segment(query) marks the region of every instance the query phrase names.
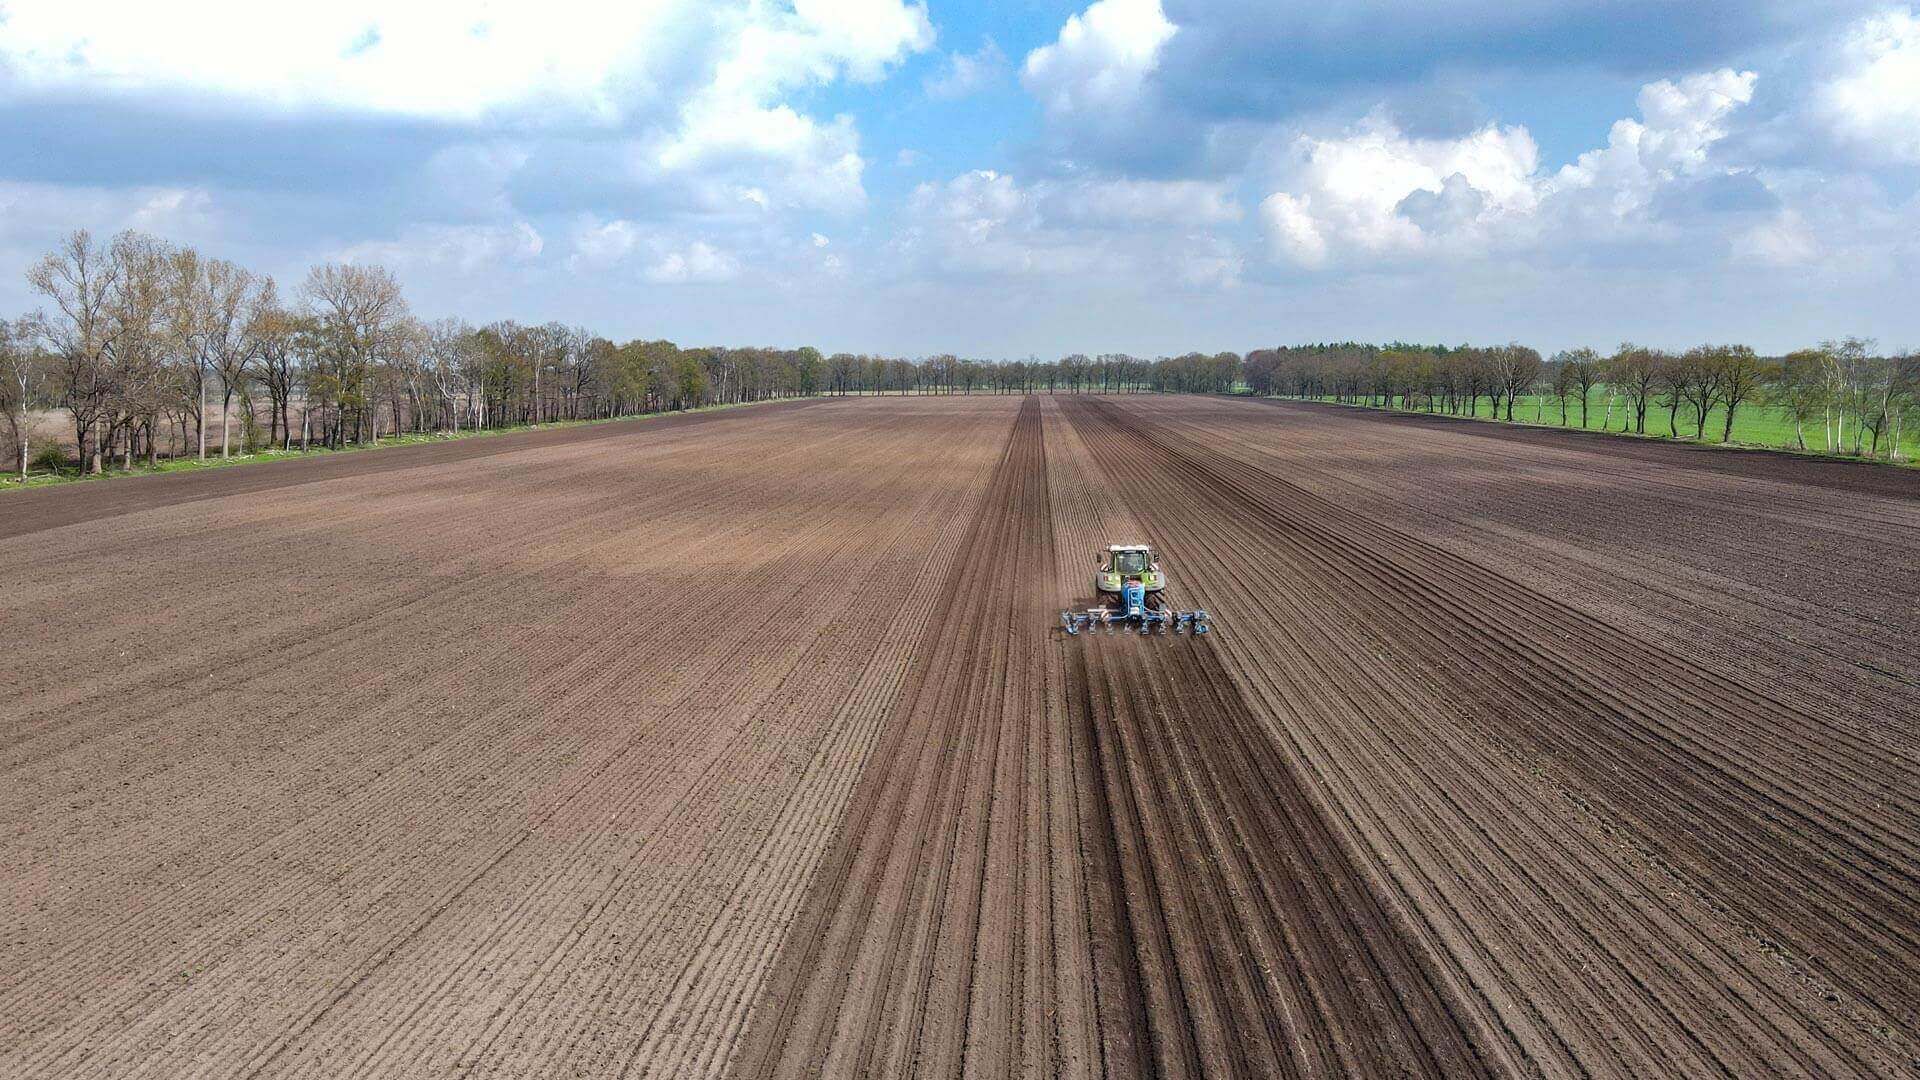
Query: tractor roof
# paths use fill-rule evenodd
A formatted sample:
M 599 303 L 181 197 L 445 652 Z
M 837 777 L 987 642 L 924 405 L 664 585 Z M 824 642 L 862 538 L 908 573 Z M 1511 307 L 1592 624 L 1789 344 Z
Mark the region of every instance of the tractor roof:
M 1110 552 L 1140 551 L 1150 550 L 1150 546 L 1146 544 L 1112 544 L 1108 546 Z

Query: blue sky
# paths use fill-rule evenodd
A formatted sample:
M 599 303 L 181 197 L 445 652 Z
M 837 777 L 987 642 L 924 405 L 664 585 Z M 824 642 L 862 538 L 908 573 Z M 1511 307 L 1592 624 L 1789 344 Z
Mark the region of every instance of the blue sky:
M 305 9 L 201 0 L 162 5 L 10 0 L 0 4 L 0 312 L 33 307 L 21 273 L 64 230 L 137 228 L 272 272 L 291 290 L 316 261 L 378 261 L 399 274 L 419 315 L 576 322 L 608 335 L 921 355 L 947 351 L 992 358 L 1104 351 L 1153 355 L 1337 338 L 1531 342 L 1544 348 L 1741 341 L 1774 351 L 1849 333 L 1920 345 L 1914 283 L 1920 257 L 1920 15 L 1911 4 L 1750 0 L 1288 4 L 1262 0 L 1150 0 L 972 5 L 874 0 L 655 0 L 610 8 L 584 0 L 390 5 L 350 0 Z

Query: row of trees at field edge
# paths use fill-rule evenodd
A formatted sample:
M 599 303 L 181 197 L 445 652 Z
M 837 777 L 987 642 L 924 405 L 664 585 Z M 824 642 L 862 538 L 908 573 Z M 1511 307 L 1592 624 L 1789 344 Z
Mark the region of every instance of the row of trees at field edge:
M 139 233 L 124 233 L 105 243 L 81 230 L 28 270 L 27 280 L 46 306 L 27 317 L 0 323 L 0 410 L 23 476 L 33 462 L 33 415 L 52 407 L 66 413 L 82 467 L 90 473 L 191 453 L 205 459 L 214 440 L 220 456 L 262 447 L 336 447 L 400 432 L 446 431 L 615 416 L 820 392 L 824 361 L 814 349 L 682 348 L 661 340 L 617 344 L 578 328 L 501 321 L 477 327 L 455 319 L 428 323 L 414 317 L 394 276 L 376 266 L 334 264 L 315 266 L 292 296 L 284 296 L 273 278 Z M 40 447 L 43 465 L 64 465 L 65 449 Z
M 134 232 L 103 243 L 81 230 L 29 269 L 28 281 L 47 306 L 29 316 L 0 323 L 0 415 L 23 477 L 34 462 L 56 469 L 69 460 L 58 443 L 32 453 L 34 414 L 56 408 L 68 418 L 82 468 L 91 473 L 185 454 L 230 456 L 235 449 L 337 447 L 403 432 L 439 432 L 608 417 L 807 395 L 1027 393 L 1250 392 L 1476 415 L 1481 401 L 1510 421 L 1524 399 L 1542 423 L 1547 401 L 1558 400 L 1560 423 L 1571 425 L 1575 401 L 1582 426 L 1646 433 L 1649 412 L 1664 411 L 1670 431 L 1705 440 L 1713 417 L 1728 440 L 1741 410 L 1763 404 L 1782 411 L 1800 449 L 1897 458 L 1902 428 L 1920 401 L 1920 358 L 1879 354 L 1870 343 L 1850 338 L 1780 357 L 1763 357 L 1743 346 L 1703 346 L 1679 354 L 1625 344 L 1608 357 L 1580 348 L 1546 358 L 1526 346 L 1461 347 L 1343 343 L 1146 359 L 1117 354 L 991 363 L 944 355 L 912 360 L 801 349 L 680 347 L 666 340 L 615 342 L 578 328 L 414 318 L 394 277 L 378 266 L 317 265 L 289 298 L 269 276 Z
M 46 306 L 29 316 L 0 323 L 0 410 L 22 477 L 35 462 L 58 469 L 68 462 L 64 445 L 33 446 L 35 413 L 54 408 L 66 414 L 82 470 L 92 473 L 172 457 L 255 450 L 375 442 L 384 434 L 470 429 L 619 416 L 821 393 L 1228 392 L 1241 376 L 1238 354 L 1194 355 L 1150 361 L 1115 355 L 994 364 L 945 355 L 917 360 L 841 354 L 826 358 L 813 348 L 681 348 L 669 341 L 635 340 L 623 344 L 562 324 L 426 322 L 413 316 L 396 279 L 379 266 L 317 265 L 290 297 L 269 276 L 133 231 L 103 242 L 79 230 L 28 270 L 27 280 Z
M 1548 359 L 1527 346 L 1459 347 L 1344 343 L 1254 350 L 1243 361 L 1244 383 L 1255 394 L 1318 398 L 1419 411 L 1476 416 L 1484 399 L 1491 414 L 1512 421 L 1523 398 L 1532 404 L 1534 422 L 1544 422 L 1547 402 L 1558 402 L 1559 423 L 1570 426 L 1577 410 L 1580 426 L 1646 434 L 1649 412 L 1665 414 L 1669 434 L 1705 441 L 1714 418 L 1722 441 L 1730 440 L 1742 409 L 1771 405 L 1792 428 L 1795 448 L 1891 459 L 1899 458 L 1903 426 L 1920 419 L 1920 354 L 1881 354 L 1870 341 L 1849 337 L 1779 357 L 1765 357 L 1742 345 L 1704 345 L 1679 353 L 1624 343 L 1608 357 L 1586 348 L 1563 351 Z

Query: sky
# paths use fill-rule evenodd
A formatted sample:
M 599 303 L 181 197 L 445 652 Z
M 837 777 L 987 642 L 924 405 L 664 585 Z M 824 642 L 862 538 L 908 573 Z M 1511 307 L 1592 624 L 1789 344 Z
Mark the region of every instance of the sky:
M 1772 352 L 1853 334 L 1899 349 L 1920 342 L 1920 7 L 1840 0 L 1450 0 L 1444 3 L 1150 0 L 966 5 L 931 0 L 338 1 L 307 5 L 224 1 L 0 0 L 0 315 L 37 307 L 23 272 L 67 231 L 137 229 L 274 274 L 289 293 L 317 262 L 381 263 L 399 276 L 420 316 L 574 323 L 613 338 L 996 359 L 1117 351 L 1146 356 L 1333 340 L 1529 343 L 1543 349 L 1741 342 Z

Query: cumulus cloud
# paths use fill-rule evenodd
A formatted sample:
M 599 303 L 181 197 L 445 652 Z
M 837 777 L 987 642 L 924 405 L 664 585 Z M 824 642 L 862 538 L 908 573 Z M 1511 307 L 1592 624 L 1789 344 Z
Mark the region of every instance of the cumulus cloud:
M 357 0 L 315 5 L 251 5 L 202 0 L 165 4 L 75 4 L 46 0 L 12 0 L 0 25 L 0 52 L 16 80 L 31 86 L 73 86 L 138 93 L 185 89 L 285 106 L 313 105 L 462 117 L 540 97 L 592 112 L 611 112 L 619 107 L 619 73 L 647 66 L 653 42 L 666 36 L 670 13 L 658 5 L 605 6 L 585 0 L 490 6 L 480 15 L 472 5 L 442 2 L 393 5 Z
M 509 128 L 536 138 L 541 131 L 595 132 L 628 143 L 634 174 L 649 183 L 754 185 L 783 206 L 848 212 L 865 204 L 858 132 L 847 116 L 818 117 L 795 105 L 796 95 L 841 80 L 869 83 L 934 40 L 924 3 L 905 0 L 796 0 L 790 5 L 741 0 L 709 3 L 675 0 L 610 7 L 585 0 L 518 0 L 479 7 L 436 1 L 394 6 L 359 0 L 291 8 L 199 0 L 157 6 L 130 4 L 106 14 L 96 5 L 10 0 L 0 21 L 0 95 L 30 100 L 58 95 L 139 103 L 174 100 L 278 111 L 289 117 L 384 116 L 398 122 Z
M 1371 254 L 1420 249 L 1441 226 L 1452 236 L 1465 236 L 1529 214 L 1538 203 L 1539 150 L 1525 128 L 1489 126 L 1458 139 L 1425 139 L 1406 136 L 1392 121 L 1375 113 L 1351 131 L 1332 137 L 1299 136 L 1281 167 L 1289 176 L 1285 189 L 1269 195 L 1261 204 L 1261 218 L 1278 253 L 1303 266 L 1320 266 L 1339 250 Z
M 646 237 L 644 228 L 633 221 L 621 219 L 602 221 L 589 215 L 576 226 L 572 238 L 572 253 L 567 261 L 571 269 L 597 269 L 612 266 L 624 260 L 642 244 Z
M 1838 53 L 1838 73 L 1817 93 L 1817 107 L 1838 137 L 1867 149 L 1872 155 L 1907 161 L 1920 161 L 1920 18 L 1910 8 L 1888 10 L 1855 23 L 1843 36 Z
M 1727 135 L 1726 120 L 1733 111 L 1751 101 L 1757 74 L 1724 69 L 1715 72 L 1691 75 L 1677 83 L 1666 79 L 1643 87 L 1636 100 L 1643 120 L 1621 119 L 1612 126 L 1607 147 L 1587 152 L 1560 171 L 1554 186 L 1560 190 L 1602 188 L 1613 194 L 1616 211 L 1644 205 L 1655 186 L 1678 177 L 1698 173 L 1707 166 L 1710 149 Z
M 791 10 L 755 3 L 646 3 L 609 6 L 592 0 L 541 0 L 475 5 L 438 0 L 397 5 L 358 0 L 292 7 L 195 0 L 166 4 L 75 4 L 46 0 L 11 0 L 0 24 L 0 51 L 15 79 L 31 86 L 65 85 L 137 92 L 186 89 L 289 106 L 323 106 L 466 118 L 528 102 L 611 116 L 652 100 L 665 74 L 678 71 L 690 50 L 719 57 L 712 81 L 730 95 L 824 80 L 840 71 L 870 81 L 908 50 L 930 46 L 933 34 L 923 5 L 889 0 L 797 0 Z
M 1552 175 L 1542 174 L 1537 146 L 1525 127 L 1489 125 L 1460 138 L 1413 138 L 1377 112 L 1349 131 L 1331 137 L 1299 136 L 1280 167 L 1285 182 L 1261 203 L 1261 218 L 1276 255 L 1304 267 L 1423 252 L 1469 254 L 1557 235 L 1571 239 L 1580 223 L 1616 230 L 1630 222 L 1651 223 L 1647 209 L 1658 194 L 1679 184 L 1732 175 L 1736 170 L 1713 163 L 1714 146 L 1726 138 L 1728 116 L 1752 99 L 1756 74 L 1725 69 L 1644 85 L 1637 98 L 1641 118 L 1616 121 L 1606 146 L 1584 154 Z
M 934 33 L 923 4 L 906 4 L 896 0 L 797 0 L 792 16 L 773 16 L 755 4 L 734 31 L 709 81 L 680 105 L 677 122 L 650 146 L 646 156 L 652 166 L 670 173 L 702 174 L 763 161 L 778 165 L 764 180 L 788 205 L 847 212 L 865 204 L 859 138 L 851 118 L 842 114 L 825 123 L 796 109 L 784 99 L 793 91 L 826 84 L 843 75 L 856 81 L 876 81 L 893 64 L 932 45 Z
M 660 252 L 643 273 L 647 281 L 659 284 L 715 283 L 729 281 L 739 276 L 739 265 L 731 256 L 702 241 L 696 240 L 679 249 L 670 249 Z
M 1053 247 L 1041 233 L 1036 200 L 1011 177 L 991 170 L 971 170 L 943 183 L 921 183 L 909 198 L 908 213 L 913 223 L 901 232 L 895 247 L 936 270 L 963 274 L 1020 274 L 1041 270 L 1070 271 L 1075 260 L 1059 261 Z
M 638 265 L 641 278 L 655 284 L 713 283 L 733 280 L 740 275 L 740 263 L 734 256 L 703 239 L 677 239 L 662 229 L 626 219 L 600 220 L 589 216 L 580 221 L 573 232 L 569 268 L 576 270 L 605 270 L 629 264 Z
M 939 71 L 925 80 L 923 88 L 930 97 L 941 100 L 955 100 L 993 88 L 1009 74 L 1009 61 L 993 38 L 987 38 L 977 50 L 971 53 L 951 53 Z
M 1195 228 L 1233 221 L 1241 214 L 1224 185 L 1192 181 L 1103 180 L 1099 179 L 1043 180 L 1024 185 L 1011 176 L 990 170 L 974 170 L 940 183 L 919 184 L 908 203 L 909 226 L 896 246 L 936 271 L 971 276 L 1092 276 L 1142 285 L 1220 286 L 1237 281 L 1243 261 L 1229 240 Z
M 1157 66 L 1161 51 L 1178 29 L 1165 15 L 1159 0 L 1098 0 L 1082 12 L 1069 16 L 1055 42 L 1034 49 L 1027 57 L 1021 74 L 1024 84 L 1053 115 L 1094 114 L 1125 106 L 1138 96 L 1147 77 Z
M 379 264 L 399 269 L 427 267 L 470 273 L 504 264 L 532 262 L 544 249 L 544 238 L 534 226 L 524 220 L 500 225 L 413 225 L 403 228 L 395 238 L 359 243 L 337 252 L 334 257 L 342 261 Z

